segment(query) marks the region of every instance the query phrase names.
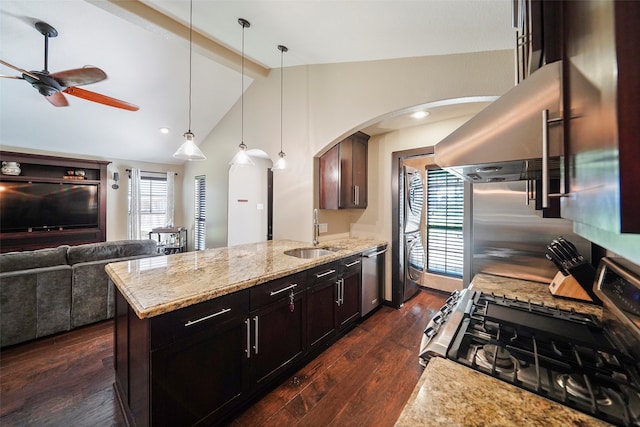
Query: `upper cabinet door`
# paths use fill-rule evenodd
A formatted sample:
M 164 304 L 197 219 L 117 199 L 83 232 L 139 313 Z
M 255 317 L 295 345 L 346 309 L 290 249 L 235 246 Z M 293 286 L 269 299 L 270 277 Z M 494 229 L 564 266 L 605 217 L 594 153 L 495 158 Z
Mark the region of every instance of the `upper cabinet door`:
M 367 207 L 367 153 L 369 136 L 361 132 L 357 132 L 339 143 L 331 149 L 320 158 L 320 209 L 351 209 L 358 208 L 363 209 Z
M 562 59 L 562 49 L 561 12 L 563 0 L 513 0 L 512 6 L 513 18 L 512 26 L 516 31 L 515 68 L 516 83 L 518 84 L 544 65 L 557 61 Z
M 565 191 L 569 194 L 562 199 L 562 215 L 568 219 L 614 233 L 640 233 L 640 189 L 637 176 L 637 167 L 640 162 L 640 123 L 637 119 L 640 96 L 640 65 L 634 45 L 640 37 L 640 2 L 566 2 L 565 20 L 566 38 L 565 84 L 568 89 L 567 98 L 569 105 L 565 122 L 567 135 L 566 146 Z
M 353 208 L 367 208 L 367 183 L 368 175 L 367 170 L 368 136 L 362 133 L 356 133 L 352 138 L 352 167 L 353 203 Z

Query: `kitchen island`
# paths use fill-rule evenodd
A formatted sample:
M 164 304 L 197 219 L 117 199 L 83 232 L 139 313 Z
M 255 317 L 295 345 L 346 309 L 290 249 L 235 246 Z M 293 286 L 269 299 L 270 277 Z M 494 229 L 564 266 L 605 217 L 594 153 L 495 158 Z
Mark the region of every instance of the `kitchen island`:
M 540 426 L 565 426 L 569 425 L 590 426 L 609 426 L 607 423 L 481 373 L 448 359 L 431 358 L 396 424 L 397 427 L 406 427 L 418 425 L 451 426 L 511 426 L 515 425 Z M 547 284 L 485 274 L 478 274 L 472 279 L 471 289 L 548 305 L 558 306 L 564 309 L 593 314 L 600 318 L 602 314 L 602 308 L 591 304 L 555 297 L 549 293 Z
M 383 241 L 364 239 L 344 239 L 329 242 L 317 247 L 330 249 L 318 257 L 300 258 L 285 254 L 286 251 L 310 247 L 307 243 L 291 241 L 272 241 L 110 264 L 105 268 L 116 287 L 115 344 L 116 396 L 130 425 L 210 425 L 218 423 L 274 385 L 289 372 L 312 358 L 350 329 L 360 317 L 361 253 L 387 244 Z

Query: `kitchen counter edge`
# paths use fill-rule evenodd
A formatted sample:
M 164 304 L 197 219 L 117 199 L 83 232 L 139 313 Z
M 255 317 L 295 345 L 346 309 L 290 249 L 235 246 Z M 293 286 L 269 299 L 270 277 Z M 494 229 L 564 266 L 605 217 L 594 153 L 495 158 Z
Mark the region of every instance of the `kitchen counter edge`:
M 305 247 L 311 247 L 310 243 L 287 240 L 271 241 L 182 253 L 160 257 L 144 258 L 107 264 L 105 270 L 117 288 L 140 319 L 153 317 L 213 299 L 325 264 L 362 253 L 370 249 L 388 245 L 385 241 L 374 239 L 350 238 L 323 242 L 315 248 L 340 248 L 329 255 L 308 259 L 298 258 L 287 255 L 283 251 Z

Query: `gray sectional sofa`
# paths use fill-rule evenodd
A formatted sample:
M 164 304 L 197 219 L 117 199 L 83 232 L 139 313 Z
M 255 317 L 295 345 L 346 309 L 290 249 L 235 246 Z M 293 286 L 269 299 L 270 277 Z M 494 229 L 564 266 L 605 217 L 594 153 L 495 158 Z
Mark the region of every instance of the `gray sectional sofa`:
M 123 240 L 71 246 L 64 245 L 54 248 L 0 254 L 0 348 L 63 331 L 67 331 L 80 326 L 111 318 L 114 312 L 114 289 L 104 269 L 107 263 L 122 261 L 159 255 L 156 249 L 157 243 L 153 240 Z

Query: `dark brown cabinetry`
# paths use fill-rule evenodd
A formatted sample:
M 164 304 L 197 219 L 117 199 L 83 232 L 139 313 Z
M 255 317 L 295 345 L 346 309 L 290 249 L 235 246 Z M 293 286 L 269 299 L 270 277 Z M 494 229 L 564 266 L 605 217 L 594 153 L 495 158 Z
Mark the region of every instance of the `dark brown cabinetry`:
M 251 288 L 251 304 L 252 310 L 246 324 L 249 333 L 248 358 L 250 359 L 251 383 L 254 388 L 259 388 L 267 384 L 303 356 L 306 349 L 306 332 L 304 328 L 306 321 L 306 274 L 301 273 Z
M 309 272 L 308 307 L 308 319 L 307 323 L 308 337 L 308 341 L 310 349 L 314 349 L 330 340 L 335 334 L 336 328 L 337 291 L 338 275 L 338 267 L 336 263 L 331 263 L 317 268 Z
M 565 181 L 564 190 L 567 194 L 562 200 L 562 215 L 576 222 L 614 233 L 640 233 L 640 187 L 638 183 L 638 165 L 640 161 L 640 123 L 637 119 L 640 96 L 640 62 L 637 55 L 637 41 L 640 37 L 640 2 L 605 1 L 601 2 L 565 2 L 565 38 L 566 42 L 565 77 L 566 112 L 565 121 L 566 142 Z
M 292 370 L 315 355 L 323 348 L 320 344 L 328 345 L 359 318 L 360 268 L 360 255 L 281 278 L 248 289 L 147 319 L 139 319 L 120 292 L 116 296 L 115 337 L 115 363 L 117 396 L 130 424 L 139 426 L 212 425 L 219 423 Z
M 139 319 L 118 291 L 116 300 L 115 355 L 116 387 L 120 401 L 131 424 L 142 426 L 192 425 L 199 421 L 208 424 L 234 407 L 243 399 L 248 388 L 245 320 L 249 311 L 249 291 L 243 291 L 149 319 Z
M 115 337 L 116 395 L 131 426 L 213 425 L 223 422 L 267 388 L 304 362 L 313 357 L 342 334 L 360 318 L 360 289 L 361 283 L 360 254 L 275 280 L 195 305 L 146 319 L 139 319 L 120 292 L 116 296 Z
M 338 329 L 342 329 L 352 324 L 360 318 L 361 296 L 361 258 L 359 254 L 358 256 L 349 258 L 339 261 L 339 276 L 337 290 L 338 294 L 337 313 L 337 325 Z
M 519 83 L 544 65 L 562 59 L 562 38 L 560 9 L 562 1 L 550 0 L 513 0 L 513 26 L 516 31 L 516 48 L 515 53 L 516 63 L 516 83 Z
M 331 149 L 320 158 L 320 209 L 350 209 L 359 208 L 363 209 L 367 207 L 367 152 L 369 136 L 361 132 L 357 132 L 339 143 Z
M 14 196 L 18 190 L 26 196 L 31 193 L 44 198 L 43 188 L 47 187 L 51 198 L 47 202 L 50 214 L 46 213 L 48 209 L 42 209 L 34 214 L 25 214 L 13 220 L 13 224 L 9 224 L 10 216 L 3 214 L 3 229 L 0 235 L 2 241 L 1 252 L 38 249 L 66 244 L 72 245 L 98 242 L 106 240 L 107 166 L 109 162 L 0 151 L 0 161 L 5 162 L 17 162 L 20 166 L 20 175 L 0 175 L 0 180 L 8 186 L 15 187 Z M 88 222 L 84 212 L 71 211 L 76 200 L 72 199 L 72 195 L 91 197 L 86 201 L 91 203 L 91 210 L 86 212 L 86 216 L 92 214 Z M 8 195 L 0 195 L 0 204 L 4 204 L 4 208 L 8 209 L 12 201 L 7 199 Z M 30 209 L 23 200 L 19 202 L 21 209 Z M 55 224 L 61 217 L 63 222 L 69 221 L 68 225 Z M 33 223 L 29 224 L 29 217 Z
M 360 318 L 361 284 L 361 259 L 359 255 L 316 268 L 309 273 L 308 308 L 308 338 L 310 350 L 330 341 L 334 336 L 350 326 Z

